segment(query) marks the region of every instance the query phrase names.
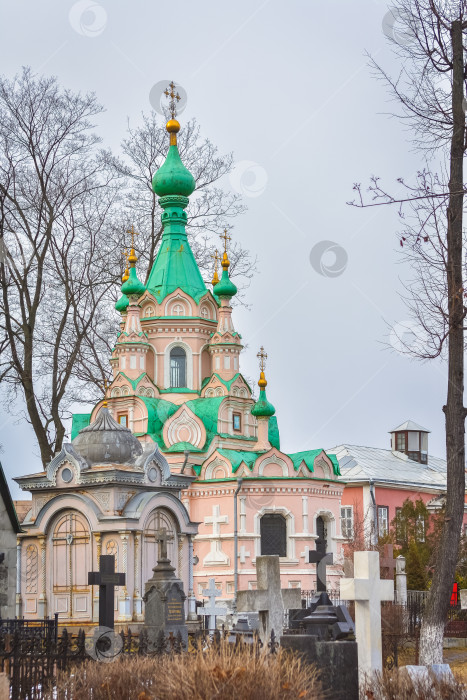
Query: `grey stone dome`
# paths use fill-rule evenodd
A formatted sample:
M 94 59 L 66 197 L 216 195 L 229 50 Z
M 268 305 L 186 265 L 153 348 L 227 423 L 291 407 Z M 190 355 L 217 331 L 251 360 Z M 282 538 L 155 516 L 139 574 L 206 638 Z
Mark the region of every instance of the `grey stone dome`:
M 143 451 L 142 446 L 129 429 L 121 425 L 114 420 L 107 408 L 102 407 L 93 423 L 81 430 L 73 441 L 73 447 L 86 461 L 89 465 L 110 463 L 123 464 L 133 463 L 137 457 L 141 455 Z

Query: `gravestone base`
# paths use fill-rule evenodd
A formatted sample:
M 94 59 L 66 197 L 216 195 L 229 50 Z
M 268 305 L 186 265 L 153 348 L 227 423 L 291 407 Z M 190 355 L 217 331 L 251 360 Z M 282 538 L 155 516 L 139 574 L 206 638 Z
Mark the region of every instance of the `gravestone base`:
M 300 653 L 306 663 L 316 665 L 319 671 L 324 690 L 334 700 L 358 700 L 359 696 L 357 642 L 343 641 L 330 642 L 318 641 L 316 637 L 307 634 L 283 635 L 280 640 L 281 648 L 289 649 Z
M 144 596 L 145 608 L 145 622 L 144 626 L 147 632 L 148 646 L 149 651 L 153 651 L 161 630 L 167 639 L 172 634 L 175 639 L 180 632 L 185 651 L 188 647 L 188 631 L 185 619 L 185 604 L 186 596 L 183 589 L 183 582 L 174 575 L 175 568 L 171 566 L 170 561 L 166 560 L 159 560 L 157 565 L 153 570 L 153 577 L 146 583 Z

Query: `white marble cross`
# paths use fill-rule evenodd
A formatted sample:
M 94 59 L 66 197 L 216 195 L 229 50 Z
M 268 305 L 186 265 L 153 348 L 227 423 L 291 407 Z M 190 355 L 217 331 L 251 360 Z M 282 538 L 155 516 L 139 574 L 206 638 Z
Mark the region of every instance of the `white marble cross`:
M 203 589 L 202 594 L 209 598 L 209 604 L 204 603 L 202 609 L 202 614 L 209 616 L 209 631 L 212 632 L 216 629 L 216 615 L 224 615 L 228 612 L 225 607 L 216 606 L 216 597 L 219 597 L 222 593 L 221 589 L 216 589 L 215 584 L 215 578 L 209 578 L 209 586 L 207 589 Z
M 212 533 L 214 537 L 219 537 L 221 533 L 220 532 L 220 525 L 228 523 L 228 515 L 220 516 L 220 505 L 215 505 L 212 510 L 213 510 L 212 516 L 208 516 L 204 518 L 204 523 L 207 525 L 212 524 L 213 529 L 213 533 Z
M 278 555 L 256 556 L 257 584 L 257 590 L 237 591 L 237 612 L 258 611 L 260 626 L 259 632 L 261 640 L 265 645 L 269 642 L 272 629 L 278 641 L 283 632 L 284 610 L 301 608 L 301 589 L 282 589 L 280 577 L 280 560 Z
M 300 553 L 300 557 L 302 557 L 304 558 L 306 563 L 309 563 L 309 547 L 307 544 L 304 548 L 304 551 Z
M 246 551 L 246 549 L 244 545 L 243 544 L 240 548 L 238 556 L 240 559 L 240 563 L 244 564 L 245 562 L 246 564 L 246 557 L 250 557 L 250 551 Z
M 371 673 L 375 671 L 382 671 L 381 607 L 381 601 L 394 601 L 394 581 L 380 579 L 379 553 L 375 551 L 354 552 L 354 579 L 344 578 L 340 580 L 340 599 L 345 600 L 355 600 L 355 608 L 356 639 L 358 646 L 358 661 L 360 673 Z

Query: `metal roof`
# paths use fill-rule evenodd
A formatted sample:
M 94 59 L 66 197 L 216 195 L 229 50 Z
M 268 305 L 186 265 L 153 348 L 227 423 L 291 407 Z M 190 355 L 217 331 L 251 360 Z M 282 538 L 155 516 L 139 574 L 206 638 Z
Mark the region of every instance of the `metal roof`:
M 420 431 L 428 433 L 431 432 L 413 421 L 409 419 L 396 428 L 388 432 L 405 431 L 403 430 L 416 431 Z
M 339 462 L 342 480 L 348 482 L 366 481 L 373 480 L 380 482 L 410 484 L 417 486 L 445 490 L 446 486 L 446 460 L 428 455 L 428 464 L 422 464 L 408 458 L 405 454 L 385 449 L 344 444 L 326 450 L 326 453 L 335 454 Z

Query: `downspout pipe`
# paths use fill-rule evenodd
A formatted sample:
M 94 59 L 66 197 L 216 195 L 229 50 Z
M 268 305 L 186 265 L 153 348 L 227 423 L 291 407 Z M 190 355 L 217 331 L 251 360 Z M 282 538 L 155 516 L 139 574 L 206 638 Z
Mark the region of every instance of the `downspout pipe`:
M 241 489 L 243 481 L 243 478 L 237 478 L 237 487 L 234 493 L 234 591 L 233 612 L 235 613 L 237 609 L 238 576 L 238 526 L 237 503 L 237 498 L 238 494 Z
M 377 544 L 378 534 L 377 511 L 375 495 L 375 488 L 374 481 L 372 478 L 369 482 L 370 497 L 371 497 L 373 508 L 373 534 L 371 538 L 370 536 L 370 541 L 373 540 L 372 544 Z

